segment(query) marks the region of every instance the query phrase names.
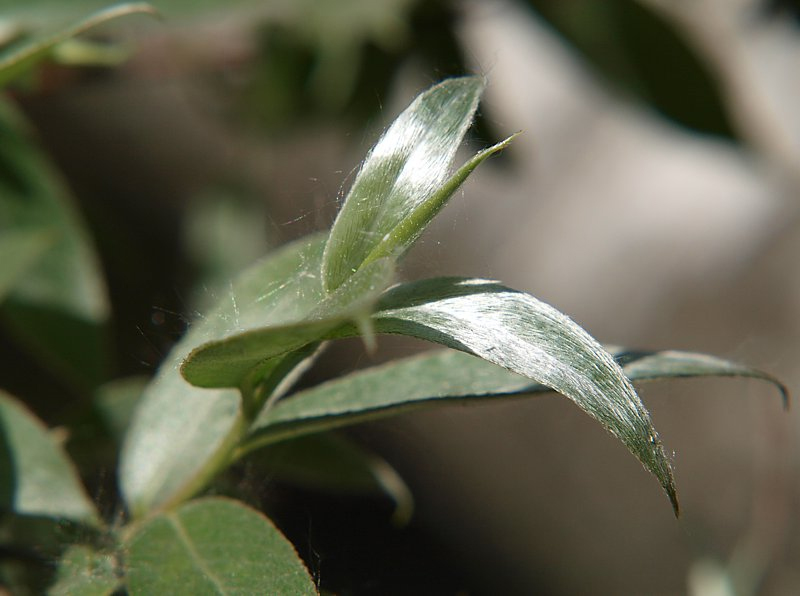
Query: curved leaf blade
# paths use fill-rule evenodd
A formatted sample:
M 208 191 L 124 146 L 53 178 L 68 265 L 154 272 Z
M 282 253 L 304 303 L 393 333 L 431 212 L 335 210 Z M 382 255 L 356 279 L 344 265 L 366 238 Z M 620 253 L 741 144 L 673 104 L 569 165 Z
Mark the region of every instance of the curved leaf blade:
M 315 309 L 307 315 L 307 320 L 276 326 L 267 326 L 223 339 L 206 343 L 193 350 L 186 358 L 181 367 L 181 372 L 187 381 L 199 387 L 239 387 L 252 384 L 253 376 L 260 376 L 260 370 L 265 364 L 269 367 L 274 358 L 292 352 L 321 339 L 347 321 L 367 317 L 381 294 L 391 284 L 394 274 L 394 264 L 388 259 L 381 259 L 360 270 L 332 293 L 325 297 Z
M 35 515 L 70 520 L 92 525 L 100 525 L 100 519 L 92 501 L 87 494 L 72 463 L 41 421 L 37 418 L 21 403 L 6 393 L 0 390 L 0 507 L 20 515 Z
M 485 82 L 479 77 L 465 77 L 446 80 L 421 94 L 393 123 L 367 156 L 333 225 L 323 260 L 323 275 L 325 288 L 330 291 L 338 287 L 357 270 L 377 246 L 418 207 L 441 189 L 456 151 L 473 118 Z
M 45 230 L 38 229 L 32 230 L 20 230 L 6 231 L 0 239 L 0 263 L 4 264 L 0 271 L 0 303 L 8 291 L 13 288 L 14 284 L 26 270 L 30 268 L 47 250 L 54 241 L 53 234 Z
M 438 350 L 376 366 L 330 381 L 297 393 L 281 401 L 273 408 L 262 412 L 252 426 L 242 448 L 246 451 L 285 440 L 392 416 L 427 407 L 438 407 L 447 403 L 463 403 L 548 392 L 550 388 L 470 354 L 453 350 Z M 633 351 L 618 347 L 607 347 L 631 382 L 650 380 L 689 377 L 749 377 L 770 382 L 782 392 L 786 389 L 774 377 L 757 370 L 703 354 L 673 351 L 653 352 Z
M 311 577 L 291 544 L 265 516 L 239 502 L 218 498 L 207 498 L 190 502 L 173 511 L 161 513 L 147 520 L 128 541 L 127 572 L 127 587 L 131 596 L 174 593 L 176 589 L 185 594 L 217 594 L 236 595 L 265 594 L 317 594 Z
M 143 14 L 158 15 L 156 9 L 146 2 L 118 4 L 99 11 L 91 15 L 82 21 L 57 33 L 27 44 L 23 47 L 4 54 L 0 55 L 0 89 L 52 55 L 59 45 L 89 30 L 112 20 L 125 16 L 135 14 Z
M 397 286 L 385 295 L 374 318 L 377 332 L 408 335 L 471 353 L 549 387 L 566 396 L 620 440 L 660 482 L 678 513 L 678 503 L 672 471 L 647 411 L 622 370 L 597 342 L 563 313 L 527 294 L 515 291 L 491 281 L 459 278 L 439 278 Z
M 241 399 L 238 391 L 201 389 L 191 385 L 180 375 L 180 365 L 192 350 L 203 343 L 263 326 L 276 325 L 301 318 L 317 307 L 324 297 L 319 271 L 325 236 L 318 235 L 303 239 L 280 249 L 243 272 L 214 310 L 192 326 L 186 336 L 172 350 L 142 397 L 123 445 L 120 467 L 120 482 L 125 500 L 132 513 L 137 516 L 197 489 L 204 472 L 225 449 L 228 442 L 236 439 L 242 419 Z

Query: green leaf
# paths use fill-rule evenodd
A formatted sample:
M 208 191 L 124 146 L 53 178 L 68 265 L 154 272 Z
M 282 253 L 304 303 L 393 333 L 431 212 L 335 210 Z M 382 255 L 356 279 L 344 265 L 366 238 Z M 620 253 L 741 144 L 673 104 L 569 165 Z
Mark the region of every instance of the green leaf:
M 192 350 L 203 343 L 255 328 L 299 320 L 311 312 L 322 302 L 325 295 L 319 274 L 324 235 L 307 238 L 280 249 L 243 272 L 214 310 L 193 324 L 186 336 L 173 348 L 142 397 L 123 446 L 120 468 L 120 481 L 125 500 L 132 513 L 138 516 L 198 490 L 238 436 L 243 419 L 239 392 L 235 390 L 211 390 L 194 387 L 184 380 L 179 371 L 180 365 Z
M 127 585 L 130 596 L 179 593 L 198 595 L 317 594 L 314 585 L 305 567 L 292 546 L 265 516 L 236 501 L 214 498 L 193 501 L 172 511 L 161 513 L 147 520 L 128 541 Z
M 259 415 L 241 449 L 247 451 L 285 440 L 429 407 L 437 407 L 450 403 L 462 403 L 547 392 L 551 389 L 530 379 L 467 353 L 451 350 L 440 350 L 399 360 L 351 374 L 294 394 Z M 729 376 L 757 378 L 772 383 L 785 395 L 784 385 L 766 373 L 703 354 L 671 351 L 657 352 L 632 351 L 617 347 L 608 347 L 609 351 L 623 368 L 625 375 L 632 381 L 703 376 Z
M 20 341 L 67 381 L 80 390 L 86 390 L 97 384 L 104 374 L 107 349 L 104 343 L 103 326 L 110 313 L 100 267 L 88 234 L 65 189 L 46 160 L 25 135 L 24 123 L 8 103 L 0 101 L 0 239 L 21 233 L 50 238 L 48 247 L 36 247 L 44 251 L 25 270 L 25 275 L 18 276 L 0 311 L 4 322 Z
M 276 357 L 289 353 L 323 338 L 346 321 L 368 316 L 381 294 L 391 283 L 394 273 L 393 262 L 387 259 L 381 259 L 365 267 L 330 294 L 307 316 L 307 320 L 283 325 L 264 327 L 201 345 L 188 355 L 181 368 L 184 378 L 194 385 L 205 387 L 240 387 L 254 384 L 254 380 L 263 376 L 262 366 L 272 367 Z
M 26 44 L 21 48 L 15 48 L 0 55 L 0 87 L 4 87 L 10 82 L 29 71 L 40 62 L 50 57 L 59 45 L 76 36 L 116 18 L 138 13 L 157 14 L 155 8 L 146 3 L 123 3 L 98 11 L 77 24 L 58 32 L 43 39 L 38 39 Z
M 248 458 L 248 466 L 252 466 L 255 473 L 264 475 L 277 481 L 308 489 L 348 495 L 364 495 L 387 494 L 396 504 L 393 520 L 401 526 L 409 521 L 413 512 L 413 498 L 408 487 L 390 464 L 380 457 L 344 437 L 329 433 L 318 433 L 292 440 L 288 440 L 259 451 Z
M 119 586 L 121 580 L 117 577 L 115 555 L 111 553 L 98 551 L 88 546 L 79 544 L 68 547 L 60 559 L 55 582 L 48 591 L 49 596 L 107 596 L 115 592 Z
M 120 445 L 129 426 L 136 407 L 149 381 L 148 377 L 134 376 L 114 380 L 99 387 L 94 395 L 94 408 L 102 420 L 104 426 L 116 443 Z
M 437 195 L 432 204 L 443 203 L 456 187 L 442 194 L 449 167 L 457 149 L 472 120 L 484 82 L 480 77 L 464 77 L 446 80 L 423 93 L 398 117 L 370 152 L 360 170 L 332 228 L 323 259 L 323 276 L 325 289 L 334 290 L 359 269 L 370 254 L 383 242 L 393 237 L 391 251 L 411 244 L 428 220 L 418 213 L 419 207 Z M 415 226 L 406 223 L 401 234 L 394 231 L 411 216 Z M 427 211 L 438 211 L 439 207 L 431 207 Z M 469 173 L 463 170 L 462 179 Z
M 0 302 L 21 275 L 39 259 L 53 242 L 53 235 L 44 230 L 16 230 L 5 233 L 0 239 L 0 262 L 4 264 L 0 270 Z
M 646 409 L 621 369 L 604 349 L 580 327 L 565 315 L 531 296 L 485 280 L 457 278 L 441 278 L 401 285 L 387 293 L 374 316 L 377 332 L 408 335 L 471 353 L 549 387 L 569 398 L 622 442 L 660 482 L 677 512 L 678 507 L 672 471 Z
M 86 493 L 73 465 L 61 447 L 54 439 L 47 429 L 23 404 L 4 392 L 0 391 L 0 507 L 20 515 L 37 515 L 70 520 L 97 526 L 100 522 L 96 509 Z

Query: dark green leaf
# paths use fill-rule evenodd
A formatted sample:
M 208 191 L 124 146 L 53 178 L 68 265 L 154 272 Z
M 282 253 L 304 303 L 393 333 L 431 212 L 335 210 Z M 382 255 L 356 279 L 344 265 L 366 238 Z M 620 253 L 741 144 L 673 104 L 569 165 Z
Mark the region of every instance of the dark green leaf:
M 116 574 L 115 563 L 115 557 L 113 553 L 100 552 L 86 545 L 74 545 L 67 548 L 59 562 L 55 585 L 51 586 L 47 593 L 51 596 L 107 596 L 113 593 L 119 587 L 120 581 Z
M 259 451 L 248 458 L 248 464 L 254 467 L 255 474 L 263 474 L 272 479 L 308 489 L 350 495 L 371 495 L 385 493 L 397 504 L 393 519 L 401 525 L 409 521 L 413 510 L 413 498 L 409 489 L 391 465 L 379 456 L 343 437 L 329 433 L 318 433 L 291 440 L 285 441 Z M 281 408 L 281 403 L 275 409 Z
M 446 80 L 423 93 L 398 117 L 371 151 L 362 166 L 332 228 L 323 259 L 323 276 L 326 289 L 334 290 L 363 265 L 366 258 L 421 206 L 442 190 L 451 162 L 460 143 L 473 118 L 484 83 L 478 76 Z M 422 229 L 407 229 L 394 239 L 393 246 L 410 245 Z M 422 227 L 428 222 L 417 215 L 415 224 Z M 448 197 L 440 197 L 442 202 Z
M 469 402 L 552 391 L 547 387 L 492 363 L 463 352 L 447 350 L 432 352 L 400 360 L 354 373 L 297 393 L 277 403 L 274 408 L 263 411 L 254 423 L 242 449 L 249 450 L 279 441 L 394 415 L 425 407 L 437 407 L 448 403 Z M 632 381 L 698 376 L 732 376 L 757 378 L 773 383 L 781 392 L 786 391 L 778 381 L 762 372 L 703 354 L 671 351 L 661 352 L 632 351 L 617 347 L 608 347 L 609 351 L 623 368 L 626 376 Z
M 99 387 L 94 397 L 94 403 L 95 409 L 99 414 L 106 429 L 119 445 L 120 444 L 129 426 L 136 407 L 149 381 L 147 377 L 137 376 L 114 380 Z
M 45 426 L 19 402 L 0 390 L 0 507 L 21 515 L 37 515 L 71 520 L 94 525 L 99 524 L 99 517 L 93 504 L 86 493 L 71 462 Z
M 234 390 L 210 390 L 193 387 L 180 376 L 179 367 L 189 353 L 200 344 L 251 329 L 299 320 L 315 309 L 325 297 L 319 274 L 324 236 L 314 236 L 289 245 L 255 264 L 240 276 L 217 307 L 192 326 L 184 339 L 176 345 L 143 395 L 123 447 L 120 471 L 120 482 L 128 506 L 136 516 L 201 488 L 209 470 L 238 436 L 242 415 L 239 392 Z
M 181 369 L 183 376 L 192 384 L 203 387 L 240 387 L 246 384 L 252 385 L 252 376 L 263 376 L 261 369 L 265 364 L 271 368 L 275 358 L 293 351 L 321 339 L 346 321 L 367 317 L 378 298 L 391 282 L 394 274 L 393 262 L 387 259 L 382 259 L 367 265 L 328 296 L 308 315 L 307 320 L 278 326 L 268 326 L 204 344 L 192 351 L 186 358 Z
M 111 20 L 124 16 L 139 13 L 157 14 L 154 8 L 146 3 L 122 3 L 97 12 L 75 25 L 43 39 L 38 39 L 26 44 L 21 48 L 15 48 L 11 51 L 0 54 L 0 87 L 4 87 L 10 82 L 29 71 L 40 62 L 50 57 L 59 44 Z
M 173 511 L 165 512 L 147 520 L 128 541 L 127 572 L 127 585 L 130 596 L 179 593 L 197 595 L 234 595 L 273 594 L 300 595 L 317 593 L 308 572 L 292 546 L 265 516 L 237 501 L 216 498 L 192 501 Z

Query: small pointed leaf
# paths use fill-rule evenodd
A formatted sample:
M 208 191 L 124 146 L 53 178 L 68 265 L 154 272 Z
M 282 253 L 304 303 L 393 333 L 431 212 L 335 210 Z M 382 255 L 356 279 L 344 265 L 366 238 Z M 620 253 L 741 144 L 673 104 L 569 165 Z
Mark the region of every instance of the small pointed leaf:
M 93 525 L 100 524 L 99 516 L 91 500 L 87 495 L 72 463 L 41 421 L 37 418 L 21 403 L 0 390 L 0 509 L 9 510 L 20 515 L 37 515 L 70 520 Z
M 329 291 L 336 289 L 359 268 L 378 245 L 382 242 L 420 206 L 442 190 L 452 160 L 472 120 L 484 83 L 481 77 L 465 77 L 446 80 L 421 94 L 394 122 L 370 152 L 360 170 L 332 228 L 323 259 L 323 275 L 325 288 Z M 422 229 L 407 229 L 394 243 L 413 241 Z M 419 217 L 414 220 L 419 227 L 428 222 Z
M 126 559 L 127 590 L 132 596 L 175 593 L 241 595 L 262 594 L 313 595 L 317 593 L 307 570 L 291 544 L 265 516 L 239 502 L 218 497 L 190 501 L 175 510 L 162 513 L 147 520 L 128 541 L 128 555 Z

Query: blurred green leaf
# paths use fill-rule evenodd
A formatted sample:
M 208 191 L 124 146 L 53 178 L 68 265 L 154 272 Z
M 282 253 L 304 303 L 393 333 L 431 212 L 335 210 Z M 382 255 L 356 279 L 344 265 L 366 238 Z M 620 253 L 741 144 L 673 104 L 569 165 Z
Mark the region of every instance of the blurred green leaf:
M 59 45 L 80 34 L 114 19 L 133 14 L 157 14 L 155 10 L 149 3 L 123 3 L 98 11 L 77 24 L 41 39 L 36 39 L 25 44 L 20 48 L 14 47 L 0 54 L 0 87 L 4 87 L 10 82 L 29 71 L 40 62 L 50 57 Z
M 255 473 L 265 475 L 271 479 L 308 489 L 348 495 L 364 495 L 387 494 L 395 503 L 394 521 L 401 525 L 409 521 L 413 511 L 413 498 L 409 489 L 394 468 L 382 458 L 342 436 L 329 433 L 317 433 L 272 445 L 249 456 L 247 462 L 255 466 Z
M 421 94 L 393 123 L 367 156 L 335 221 L 325 249 L 322 269 L 325 288 L 331 292 L 361 267 L 367 257 L 416 211 L 418 207 L 442 190 L 452 160 L 472 120 L 484 82 L 480 77 L 464 77 L 446 80 Z M 422 229 L 407 229 L 394 243 L 410 245 Z M 428 221 L 421 220 L 417 224 L 424 225 Z
M 99 414 L 106 429 L 119 446 L 122 441 L 129 426 L 136 407 L 149 381 L 148 377 L 140 376 L 117 379 L 101 385 L 94 394 L 94 408 Z
M 53 235 L 44 230 L 29 231 L 25 230 L 15 230 L 4 233 L 0 240 L 0 262 L 4 264 L 0 271 L 0 303 L 8 291 L 12 288 L 17 279 L 49 248 L 53 241 Z
M 192 325 L 184 338 L 175 346 L 142 396 L 123 446 L 120 468 L 120 482 L 125 499 L 132 512 L 138 516 L 185 493 L 191 493 L 201 486 L 209 466 L 237 439 L 243 414 L 239 392 L 235 390 L 212 390 L 193 387 L 180 374 L 179 367 L 189 353 L 199 345 L 253 329 L 300 320 L 317 307 L 325 297 L 319 273 L 325 236 L 318 235 L 306 238 L 282 248 L 258 262 L 242 273 L 216 307 Z
M 0 390 L 0 507 L 21 515 L 37 515 L 69 520 L 95 525 L 100 523 L 98 513 L 85 491 L 71 461 L 43 424 L 17 400 Z
M 99 263 L 86 230 L 66 191 L 46 160 L 26 136 L 23 121 L 7 102 L 0 102 L 0 237 L 21 233 L 48 235 L 51 239 L 48 249 L 17 278 L 0 311 L 6 324 L 26 346 L 73 386 L 82 390 L 92 388 L 103 377 L 107 355 L 103 326 L 110 313 Z
M 201 595 L 210 594 L 248 595 L 255 594 L 317 594 L 316 589 L 305 567 L 292 546 L 265 516 L 236 501 L 215 498 L 195 500 L 172 511 L 159 514 L 147 520 L 128 541 L 128 554 L 126 562 L 128 591 L 132 596 L 176 593 Z
M 391 283 L 394 273 L 393 263 L 387 259 L 381 259 L 361 269 L 333 292 L 327 295 L 314 310 L 309 313 L 306 320 L 277 326 L 267 326 L 201 345 L 193 350 L 186 358 L 181 368 L 184 378 L 194 385 L 202 387 L 241 387 L 245 385 L 253 386 L 263 375 L 261 369 L 265 364 L 271 368 L 273 359 L 320 340 L 344 322 L 368 316 L 381 294 Z
M 48 596 L 109 596 L 118 589 L 120 581 L 116 573 L 116 561 L 113 553 L 101 552 L 85 545 L 76 544 L 67 548 L 59 561 L 55 583 L 48 589 Z
M 527 294 L 512 290 L 494 282 L 479 279 L 439 278 L 396 286 L 384 296 L 374 317 L 377 332 L 408 335 L 474 354 L 549 387 L 569 398 L 622 442 L 660 482 L 677 512 L 678 506 L 672 471 L 646 409 L 621 369 L 604 349 L 580 327 L 565 315 Z
M 284 440 L 428 407 L 440 407 L 445 400 L 449 403 L 467 402 L 552 391 L 549 387 L 533 382 L 528 378 L 465 352 L 444 349 L 395 361 L 351 374 L 294 394 L 261 413 L 251 428 L 241 450 L 250 450 Z M 757 378 L 774 384 L 782 393 L 786 390 L 776 379 L 762 372 L 703 354 L 671 351 L 661 352 L 632 351 L 617 347 L 608 347 L 609 352 L 623 368 L 625 375 L 632 381 L 704 376 L 729 376 Z

